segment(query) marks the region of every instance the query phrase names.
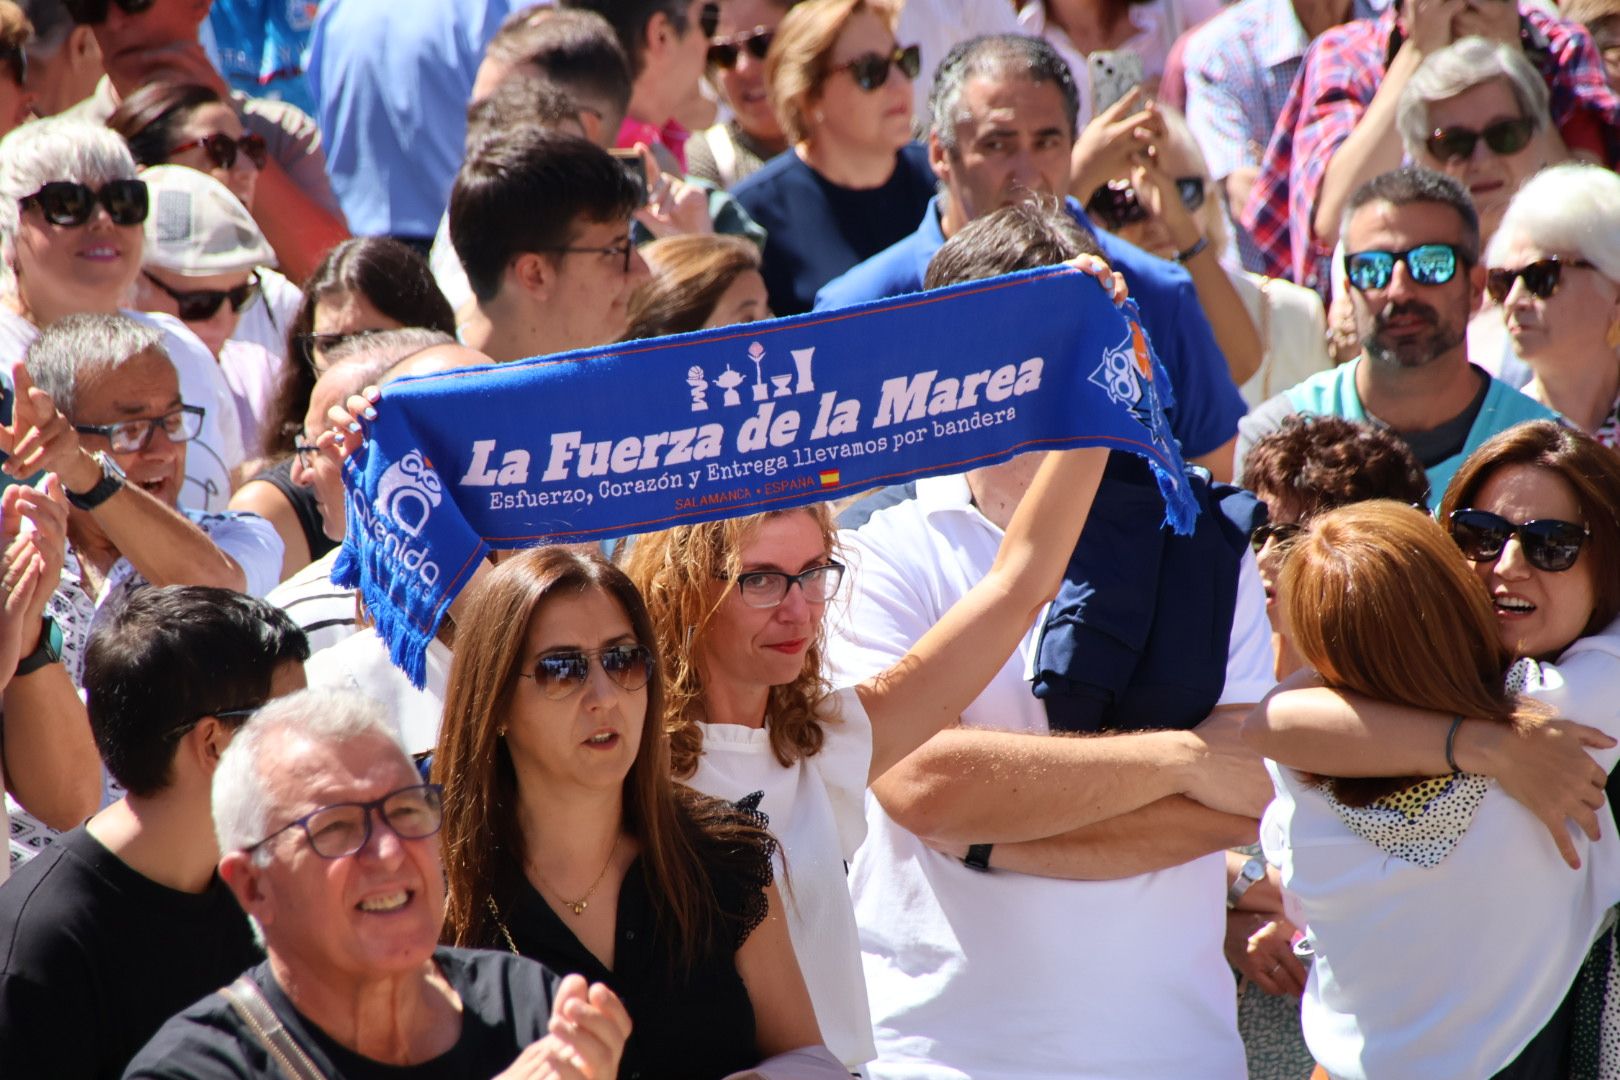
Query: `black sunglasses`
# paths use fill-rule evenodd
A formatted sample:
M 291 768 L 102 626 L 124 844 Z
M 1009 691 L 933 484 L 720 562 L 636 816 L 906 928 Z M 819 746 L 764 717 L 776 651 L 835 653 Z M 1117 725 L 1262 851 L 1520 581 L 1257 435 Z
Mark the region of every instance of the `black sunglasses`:
M 1147 220 L 1150 215 L 1132 184 L 1123 180 L 1113 180 L 1097 188 L 1086 205 L 1087 214 L 1094 218 L 1108 231 L 1117 231 L 1123 226 Z M 1189 212 L 1196 212 L 1204 203 L 1206 196 L 1205 182 L 1201 176 L 1177 177 L 1175 182 L 1180 200 Z
M 774 39 L 774 31 L 763 27 L 757 27 L 752 30 L 734 35 L 725 40 L 712 42 L 708 48 L 707 61 L 710 66 L 729 71 L 735 66 L 744 50 L 756 60 L 764 60 Z
M 215 167 L 228 170 L 234 167 L 239 152 L 260 169 L 264 168 L 268 158 L 266 141 L 261 135 L 249 133 L 233 139 L 230 135 L 216 132 L 175 146 L 169 152 L 170 158 L 191 149 L 201 148 Z
M 634 692 L 647 685 L 652 672 L 652 655 L 646 647 L 638 644 L 621 644 L 594 650 L 569 650 L 541 656 L 535 663 L 533 672 L 520 672 L 520 677 L 533 678 L 548 700 L 562 700 L 572 696 L 584 687 L 589 677 L 590 663 L 593 657 L 613 683 L 625 691 Z
M 62 0 L 74 23 L 94 25 L 105 21 L 109 8 L 109 0 Z M 116 0 L 117 6 L 127 14 L 139 14 L 151 8 L 156 0 Z
M 1273 523 L 1259 525 L 1251 534 L 1250 547 L 1257 556 L 1273 538 L 1279 546 L 1289 544 L 1304 529 L 1304 525 L 1296 523 Z
M 1499 558 L 1508 540 L 1517 535 L 1526 560 L 1535 568 L 1549 572 L 1565 572 L 1573 566 L 1590 531 L 1586 526 L 1557 519 L 1539 519 L 1516 524 L 1492 512 L 1469 508 L 1453 511 L 1450 517 L 1450 534 L 1465 557 L 1473 561 L 1489 561 Z
M 908 80 L 914 80 L 919 73 L 921 61 L 920 46 L 914 45 L 903 47 L 897 45 L 889 54 L 870 53 L 864 54 L 847 63 L 833 69 L 829 74 L 845 70 L 849 71 L 856 85 L 864 92 L 875 91 L 887 82 L 891 67 L 898 68 Z
M 1549 299 L 1560 286 L 1564 267 L 1593 268 L 1593 264 L 1585 260 L 1563 260 L 1557 257 L 1549 257 L 1528 264 L 1519 268 L 1494 268 L 1487 271 L 1486 292 L 1498 304 L 1504 303 L 1517 279 L 1523 279 L 1526 290 L 1539 299 Z
M 28 57 L 25 49 L 16 45 L 0 46 L 0 63 L 10 68 L 15 82 L 20 87 L 26 83 L 28 71 Z
M 140 225 L 147 219 L 149 207 L 147 186 L 144 181 L 133 179 L 110 180 L 97 191 L 76 181 L 55 181 L 47 183 L 34 193 L 20 200 L 18 206 L 22 209 L 37 205 L 48 222 L 62 227 L 79 227 L 89 222 L 98 201 L 105 208 L 114 224 L 121 226 Z
M 182 291 L 174 289 L 146 270 L 142 274 L 154 285 L 176 302 L 180 320 L 184 322 L 205 321 L 214 317 L 224 303 L 229 302 L 233 312 L 239 313 L 252 303 L 259 295 L 259 284 L 256 272 L 248 281 L 229 290 L 208 290 Z
M 1526 117 L 1496 121 L 1480 131 L 1459 127 L 1436 129 L 1427 137 L 1425 144 L 1430 153 L 1442 162 L 1467 159 L 1472 155 L 1478 142 L 1483 139 L 1487 147 L 1496 155 L 1509 155 L 1522 150 L 1529 142 L 1534 133 L 1534 123 Z
M 1405 263 L 1410 279 L 1419 285 L 1432 286 L 1443 285 L 1454 278 L 1459 264 L 1469 261 L 1454 244 L 1433 243 L 1416 246 L 1404 252 L 1373 250 L 1345 254 L 1345 266 L 1349 284 L 1361 291 L 1385 288 L 1390 284 L 1396 263 Z

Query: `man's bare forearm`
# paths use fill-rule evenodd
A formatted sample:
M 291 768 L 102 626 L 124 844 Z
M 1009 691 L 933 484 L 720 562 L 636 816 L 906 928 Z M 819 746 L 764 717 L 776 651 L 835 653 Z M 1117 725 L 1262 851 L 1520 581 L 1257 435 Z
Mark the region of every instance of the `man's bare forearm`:
M 1164 798 L 1125 814 L 1052 837 L 995 846 L 991 854 L 991 868 L 1039 876 L 1075 880 L 1117 880 L 1179 865 L 1213 852 L 1256 841 L 1257 820 L 1212 810 L 1182 795 Z

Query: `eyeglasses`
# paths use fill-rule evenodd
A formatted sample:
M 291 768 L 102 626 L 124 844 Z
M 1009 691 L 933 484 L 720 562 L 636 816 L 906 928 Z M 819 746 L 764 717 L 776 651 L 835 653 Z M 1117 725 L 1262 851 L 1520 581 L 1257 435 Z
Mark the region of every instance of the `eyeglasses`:
M 1429 286 L 1442 285 L 1452 280 L 1459 264 L 1471 261 L 1453 244 L 1433 243 L 1416 246 L 1404 252 L 1373 250 L 1345 254 L 1345 266 L 1349 283 L 1360 291 L 1386 288 L 1392 278 L 1395 265 L 1403 261 L 1414 283 Z
M 1523 117 L 1498 121 L 1489 125 L 1481 131 L 1460 127 L 1436 129 L 1427 137 L 1425 144 L 1431 155 L 1443 162 L 1463 160 L 1472 156 L 1478 142 L 1483 139 L 1487 147 L 1496 155 L 1509 155 L 1522 150 L 1529 142 L 1534 133 L 1534 123 L 1529 119 Z
M 244 721 L 254 715 L 262 706 L 256 706 L 223 710 L 202 714 L 168 730 L 164 735 L 165 741 L 175 741 L 197 726 L 204 719 L 210 716 L 224 721 Z
M 365 848 L 373 834 L 373 812 L 401 840 L 420 840 L 436 834 L 442 822 L 442 786 L 435 784 L 422 784 L 401 788 L 370 802 L 346 802 L 327 805 L 285 825 L 243 850 L 253 852 L 284 832 L 299 826 L 304 831 L 314 852 L 322 858 L 337 859 L 354 855 Z
M 1087 214 L 1095 218 L 1107 231 L 1118 231 L 1121 227 L 1149 219 L 1150 213 L 1142 203 L 1133 185 L 1123 180 L 1115 180 L 1098 187 L 1086 205 Z M 1188 212 L 1196 212 L 1204 203 L 1206 196 L 1205 182 L 1201 176 L 1176 177 L 1177 194 Z
M 1526 559 L 1535 568 L 1550 572 L 1565 572 L 1575 564 L 1580 550 L 1590 531 L 1586 526 L 1557 519 L 1539 519 L 1516 524 L 1494 513 L 1471 508 L 1455 510 L 1450 516 L 1450 534 L 1465 557 L 1473 561 L 1488 561 L 1498 559 L 1510 537 L 1517 536 Z
M 600 667 L 613 683 L 625 691 L 633 692 L 645 687 L 650 679 L 653 661 L 650 651 L 644 646 L 637 644 L 621 644 L 594 650 L 569 650 L 543 655 L 536 661 L 533 672 L 520 672 L 520 677 L 533 678 L 546 697 L 552 700 L 563 700 L 577 693 L 587 683 L 591 659 L 595 658 Z
M 111 180 L 96 190 L 76 181 L 55 181 L 47 183 L 34 193 L 18 201 L 21 210 L 37 204 L 48 222 L 62 227 L 79 227 L 89 222 L 98 201 L 105 208 L 114 224 L 121 226 L 140 225 L 147 219 L 149 206 L 147 186 L 144 181 L 132 179 Z
M 1549 299 L 1560 286 L 1564 267 L 1593 268 L 1593 264 L 1585 260 L 1561 260 L 1555 256 L 1530 263 L 1520 268 L 1494 268 L 1487 271 L 1486 292 L 1498 304 L 1504 303 L 1516 280 L 1522 278 L 1527 292 L 1540 299 Z
M 708 47 L 707 61 L 710 66 L 726 70 L 734 68 L 744 50 L 756 60 L 764 60 L 774 39 L 774 31 L 761 26 L 749 31 L 736 34 L 725 40 L 712 42 Z
M 22 46 L 11 45 L 0 47 L 0 63 L 10 68 L 15 82 L 20 87 L 26 83 L 28 71 L 28 59 L 26 50 Z
M 628 237 L 619 244 L 605 247 L 575 246 L 555 246 L 538 248 L 533 250 L 566 254 L 573 253 L 585 253 L 615 256 L 622 260 L 622 272 L 628 274 L 631 267 L 631 261 L 635 246 Z
M 75 23 L 92 25 L 104 22 L 109 10 L 109 0 L 62 0 Z M 156 0 L 116 0 L 117 5 L 124 13 L 133 15 L 141 13 L 152 7 Z
M 897 45 L 889 54 L 870 53 L 864 54 L 845 64 L 833 68 L 829 74 L 845 70 L 849 71 L 856 85 L 864 92 L 873 92 L 887 83 L 891 67 L 898 68 L 908 80 L 914 80 L 921 69 L 920 47 L 916 45 L 901 47 Z
M 832 599 L 838 593 L 845 567 L 837 562 L 829 562 L 808 569 L 796 575 L 778 571 L 751 571 L 740 574 L 735 579 L 737 590 L 744 603 L 755 608 L 772 608 L 783 602 L 791 585 L 798 584 L 808 601 L 822 603 Z
M 223 133 L 214 133 L 173 147 L 169 152 L 170 157 L 200 147 L 215 167 L 228 170 L 234 167 L 239 152 L 261 170 L 267 162 L 267 142 L 261 135 L 249 133 L 235 139 Z
M 82 434 L 98 435 L 107 438 L 114 453 L 134 453 L 144 451 L 150 444 L 155 433 L 161 429 L 170 443 L 184 443 L 196 438 L 201 430 L 206 409 L 182 404 L 179 408 L 161 417 L 136 419 L 109 425 L 74 425 L 74 430 Z
M 1303 531 L 1304 525 L 1296 523 L 1268 523 L 1259 526 L 1251 533 L 1250 546 L 1254 553 L 1258 555 L 1270 540 L 1275 540 L 1279 547 L 1289 544 Z
M 306 470 L 313 469 L 320 452 L 319 446 L 315 444 L 301 441 L 295 441 L 294 452 L 301 467 Z
M 382 332 L 381 330 L 367 329 L 367 330 L 336 332 L 307 332 L 296 335 L 294 340 L 300 343 L 311 353 L 317 350 L 324 352 L 332 350 L 339 345 L 351 340 Z
M 177 303 L 179 320 L 186 322 L 205 321 L 214 317 L 225 302 L 229 301 L 232 311 L 239 314 L 259 296 L 259 281 L 255 272 L 247 282 L 228 290 L 208 290 L 182 291 L 174 289 L 149 272 L 143 270 L 143 276 Z
M 702 6 L 699 15 L 699 26 L 704 38 L 712 38 L 716 33 L 719 25 L 720 11 L 719 4 L 711 0 Z

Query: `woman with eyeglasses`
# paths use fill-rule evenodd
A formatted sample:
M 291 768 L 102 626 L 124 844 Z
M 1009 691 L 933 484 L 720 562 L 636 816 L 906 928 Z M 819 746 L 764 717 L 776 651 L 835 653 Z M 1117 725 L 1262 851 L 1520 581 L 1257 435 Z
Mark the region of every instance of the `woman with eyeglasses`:
M 435 281 L 425 259 L 410 247 L 386 237 L 362 237 L 343 241 L 329 251 L 307 281 L 299 307 L 287 326 L 287 361 L 261 427 L 262 442 L 247 449 L 258 456 L 257 471 L 232 497 L 231 508 L 260 514 L 274 525 L 286 545 L 285 578 L 334 550 L 337 543 L 326 536 L 312 490 L 293 481 L 293 456 L 316 380 L 326 368 L 325 350 L 340 342 L 370 332 L 420 326 L 455 336 L 454 314 Z
M 729 0 L 720 7 L 720 19 L 707 54 L 708 77 L 719 90 L 732 115 L 727 121 L 697 133 L 686 143 L 687 173 L 729 189 L 788 148 L 788 139 L 769 101 L 765 61 L 776 31 L 794 0 Z
M 826 282 L 913 232 L 937 186 L 925 148 L 913 142 L 912 83 L 922 64 L 917 47 L 900 45 L 894 37 L 897 5 L 888 0 L 807 0 L 794 6 L 780 24 L 765 59 L 769 101 L 792 147 L 740 183 L 733 192 L 741 206 L 768 232 L 763 268 L 772 310 L 782 316 L 810 311 L 817 291 Z
M 824 672 L 825 616 L 847 573 L 838 556 L 833 518 L 826 504 L 672 529 L 634 539 L 625 566 L 647 601 L 669 679 L 664 720 L 675 778 L 709 794 L 733 800 L 757 791 L 781 846 L 790 886 L 784 912 L 827 1045 L 852 1069 L 876 1056 L 845 869 L 865 835 L 863 803 L 868 784 L 957 717 L 1000 669 L 1058 584 L 1088 513 L 1106 453 L 1085 451 L 1048 457 L 1008 526 L 993 570 L 893 668 L 854 687 L 834 689 Z
M 1568 1076 L 1596 1061 L 1596 1015 L 1578 1021 L 1578 997 L 1602 1003 L 1606 986 L 1570 991 L 1607 908 L 1620 899 L 1620 855 L 1612 813 L 1598 820 L 1620 721 L 1620 460 L 1590 438 L 1547 421 L 1501 432 L 1468 459 L 1447 489 L 1439 518 L 1462 562 L 1425 566 L 1391 592 L 1369 573 L 1334 579 L 1325 573 L 1335 534 L 1320 521 L 1297 540 L 1283 571 L 1289 621 L 1304 659 L 1316 668 L 1288 680 L 1248 719 L 1244 735 L 1272 760 L 1279 793 L 1261 833 L 1317 951 L 1303 1015 L 1312 1051 L 1332 1075 L 1490 1076 Z M 1412 512 L 1383 510 L 1361 548 L 1387 559 L 1428 544 Z M 1376 635 L 1349 627 L 1335 639 L 1318 613 L 1341 605 L 1348 589 L 1376 622 Z M 1436 667 L 1434 649 L 1452 645 L 1466 627 L 1472 655 Z M 1466 575 L 1453 601 L 1437 605 L 1432 589 L 1454 576 L 1456 566 Z M 1617 973 L 1611 934 L 1597 941 L 1606 969 Z M 1500 675 L 1517 659 L 1517 676 L 1503 693 Z M 1359 557 L 1340 548 L 1345 567 Z
M 1620 177 L 1600 166 L 1569 164 L 1549 168 L 1528 181 L 1509 206 L 1485 254 L 1487 294 L 1501 312 L 1513 359 L 1526 366 L 1529 382 L 1521 389 L 1609 447 L 1620 450 Z
M 28 124 L 0 140 L 0 372 L 7 373 L 45 326 L 69 314 L 118 312 L 131 302 L 144 251 L 143 224 L 151 211 L 149 194 L 122 139 L 103 127 L 71 119 L 53 118 Z M 225 378 L 207 347 L 178 320 L 165 314 L 124 312 L 162 333 L 166 351 L 178 372 L 184 401 L 204 409 L 202 426 L 187 456 L 186 482 L 178 496 L 181 507 L 199 510 L 223 510 L 232 490 L 231 471 L 243 462 L 244 452 L 235 406 Z

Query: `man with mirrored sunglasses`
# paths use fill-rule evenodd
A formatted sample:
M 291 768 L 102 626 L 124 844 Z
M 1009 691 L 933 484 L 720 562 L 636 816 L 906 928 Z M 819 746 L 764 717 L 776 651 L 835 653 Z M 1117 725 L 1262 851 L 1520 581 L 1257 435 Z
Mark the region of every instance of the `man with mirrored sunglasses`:
M 1479 306 L 1486 275 L 1479 263 L 1479 222 L 1467 192 L 1450 177 L 1412 165 L 1373 178 L 1352 196 L 1343 219 L 1344 265 L 1363 354 L 1341 367 L 1315 375 L 1258 407 L 1240 422 L 1239 455 L 1292 414 L 1325 414 L 1384 426 L 1405 441 L 1426 471 L 1433 503 L 1467 454 L 1495 433 L 1527 420 L 1555 418 L 1553 412 L 1468 362 L 1466 330 L 1469 319 Z
M 580 975 L 563 980 L 532 960 L 502 952 L 438 947 L 446 896 L 437 838 L 442 816 L 439 788 L 422 782 L 376 704 L 354 694 L 303 690 L 271 704 L 250 718 L 222 757 L 213 782 L 212 817 L 222 856 L 218 868 L 264 945 L 268 958 L 219 992 L 208 994 L 167 1022 L 132 1062 L 125 1077 L 200 1080 L 286 1077 L 275 1057 L 302 1058 L 316 1075 L 335 1078 L 399 1071 L 424 1078 L 615 1077 L 631 1022 L 621 1003 L 605 986 L 588 987 Z
M 62 835 L 0 890 L 0 1069 L 7 1075 L 83 1080 L 119 1075 L 137 1051 L 172 1013 L 233 978 L 260 958 L 238 905 L 214 870 L 220 854 L 209 822 L 210 784 L 221 754 L 248 716 L 267 701 L 303 686 L 304 636 L 285 614 L 266 603 L 223 589 L 177 586 L 143 590 L 99 624 L 86 653 L 84 678 L 90 725 L 109 774 L 127 793 L 81 826 Z M 86 1037 L 85 1017 L 94 1017 L 94 1038 Z

